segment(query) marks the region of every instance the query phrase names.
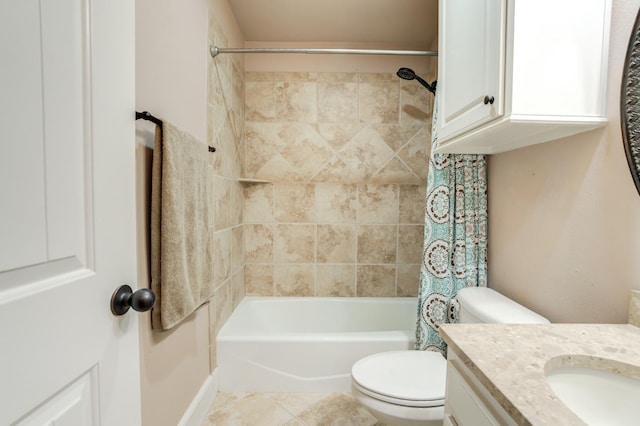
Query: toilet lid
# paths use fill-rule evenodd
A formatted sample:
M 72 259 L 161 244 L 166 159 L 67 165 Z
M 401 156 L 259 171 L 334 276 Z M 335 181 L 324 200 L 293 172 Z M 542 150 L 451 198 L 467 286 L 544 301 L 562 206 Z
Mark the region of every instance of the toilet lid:
M 364 358 L 355 363 L 352 369 L 352 377 L 359 390 L 374 398 L 400 405 L 423 407 L 439 405 L 443 405 L 446 383 L 446 360 L 440 353 L 429 351 L 416 351 L 407 350 L 378 353 Z

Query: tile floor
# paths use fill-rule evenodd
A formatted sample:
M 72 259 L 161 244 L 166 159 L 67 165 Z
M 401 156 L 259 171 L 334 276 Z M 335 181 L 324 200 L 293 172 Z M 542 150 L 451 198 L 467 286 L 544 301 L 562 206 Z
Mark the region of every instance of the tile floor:
M 283 425 L 308 426 L 385 426 L 366 410 L 357 400 L 347 393 L 219 393 L 216 397 L 202 426 L 278 426 Z

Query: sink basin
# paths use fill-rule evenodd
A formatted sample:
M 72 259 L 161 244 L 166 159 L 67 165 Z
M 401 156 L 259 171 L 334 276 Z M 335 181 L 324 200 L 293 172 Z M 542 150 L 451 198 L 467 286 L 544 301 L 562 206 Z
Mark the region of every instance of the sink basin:
M 640 380 L 600 369 L 594 368 L 573 366 L 549 367 L 546 373 L 546 378 L 551 388 L 560 400 L 581 419 L 589 425 L 640 425 Z M 614 365 L 617 370 L 628 371 L 628 369 L 637 369 L 637 367 L 619 368 L 624 363 L 609 364 Z

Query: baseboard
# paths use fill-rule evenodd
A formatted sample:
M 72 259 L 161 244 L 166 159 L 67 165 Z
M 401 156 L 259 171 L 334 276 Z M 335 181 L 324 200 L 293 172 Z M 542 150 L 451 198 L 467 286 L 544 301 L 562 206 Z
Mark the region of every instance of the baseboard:
M 218 374 L 217 369 L 206 378 L 203 384 L 198 392 L 185 412 L 182 418 L 178 424 L 178 426 L 201 426 L 208 412 L 208 410 L 218 391 Z

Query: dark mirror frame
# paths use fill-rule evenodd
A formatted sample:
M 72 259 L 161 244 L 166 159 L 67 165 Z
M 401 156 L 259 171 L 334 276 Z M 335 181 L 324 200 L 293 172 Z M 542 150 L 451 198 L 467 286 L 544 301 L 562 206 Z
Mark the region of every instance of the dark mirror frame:
M 623 142 L 628 163 L 636 188 L 640 195 L 640 10 L 636 18 L 630 38 L 628 46 L 621 87 L 621 119 Z

